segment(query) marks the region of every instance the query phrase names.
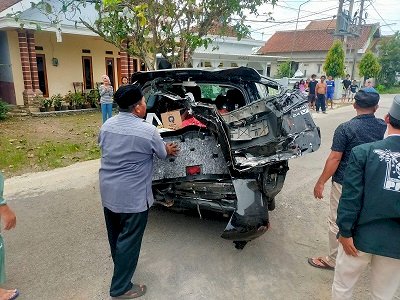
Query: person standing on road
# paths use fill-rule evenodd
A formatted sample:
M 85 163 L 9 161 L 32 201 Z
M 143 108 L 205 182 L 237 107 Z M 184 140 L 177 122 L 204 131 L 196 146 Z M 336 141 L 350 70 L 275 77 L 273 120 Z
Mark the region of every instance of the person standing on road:
M 352 150 L 344 178 L 343 191 L 338 208 L 337 223 L 339 228 L 338 239 L 340 243 L 337 257 L 335 273 L 332 288 L 332 300 L 344 300 L 351 299 L 354 287 L 361 274 L 370 263 L 371 269 L 371 289 L 372 299 L 390 300 L 394 298 L 396 291 L 400 285 L 400 156 L 400 94 L 395 99 L 385 119 L 388 129 L 388 135 L 384 140 L 358 146 Z
M 312 73 L 311 80 L 308 84 L 309 93 L 308 98 L 309 105 L 311 109 L 315 109 L 316 96 L 316 92 L 315 90 L 318 83 L 316 80 L 316 75 Z
M 102 116 L 103 124 L 107 119 L 112 117 L 113 92 L 113 88 L 111 85 L 110 79 L 107 75 L 103 75 L 102 78 L 103 83 L 101 84 L 99 88 Z
M 342 189 L 344 172 L 347 166 L 352 148 L 359 145 L 383 139 L 386 128 L 385 122 L 381 119 L 376 118 L 374 114 L 378 108 L 379 94 L 375 93 L 368 93 L 362 90 L 355 94 L 355 102 L 353 106 L 356 111 L 357 116 L 350 120 L 339 125 L 335 130 L 330 154 L 327 159 L 322 173 L 315 185 L 314 190 L 314 197 L 322 200 L 325 183 L 332 177 L 332 183 L 330 197 L 330 212 L 328 218 L 329 229 L 328 233 L 329 241 L 329 252 L 328 256 L 313 257 L 308 259 L 309 264 L 318 268 L 333 270 L 335 266 L 338 246 L 338 242 L 336 237 L 338 230 L 336 223 L 337 209 Z
M 147 223 L 148 211 L 154 201 L 152 191 L 153 154 L 164 160 L 168 155 L 175 156 L 178 152 L 178 146 L 174 143 L 165 144 L 155 126 L 148 123 L 143 120 L 146 114 L 146 103 L 140 87 L 135 85 L 127 85 L 119 88 L 115 94 L 115 101 L 119 107 L 120 113 L 107 121 L 101 128 L 99 138 L 99 143 L 101 150 L 101 166 L 99 172 L 100 190 L 111 253 L 114 264 L 114 270 L 109 294 L 116 299 L 132 299 L 144 295 L 146 291 L 146 285 L 133 284 L 131 280 L 136 268 L 140 251 L 143 234 Z
M 303 93 L 305 93 L 306 88 L 306 84 L 304 80 L 305 79 L 301 79 L 299 83 L 299 90 Z
M 345 102 L 346 98 L 347 98 L 349 102 L 349 88 L 351 84 L 350 76 L 351 75 L 347 74 L 345 79 L 342 81 L 343 87 L 342 98 L 342 102 Z
M 319 113 L 319 112 L 320 107 L 322 111 L 325 115 L 326 111 L 326 104 L 325 100 L 327 91 L 327 86 L 325 82 L 326 77 L 324 76 L 325 75 L 321 76 L 319 84 L 318 82 L 315 89 L 317 98 L 316 101 L 316 112 Z
M 326 96 L 327 102 L 330 102 L 330 106 L 332 110 L 333 108 L 333 100 L 335 88 L 335 82 L 332 78 L 332 76 L 328 76 L 328 80 L 326 82 L 327 88 L 327 92 Z
M 369 92 L 373 92 L 378 93 L 376 89 L 372 86 L 374 86 L 373 81 L 371 78 L 365 81 L 365 87 L 363 89 L 364 91 Z
M 16 216 L 15 214 L 8 205 L 3 197 L 4 185 L 4 177 L 0 171 L 0 218 L 4 226 L 4 230 L 10 230 L 16 226 Z M 4 243 L 3 238 L 0 233 L 0 284 L 3 285 L 6 279 L 5 272 L 5 247 Z M 16 289 L 9 290 L 0 288 L 0 299 L 6 299 L 11 300 L 16 299 L 19 295 L 19 291 Z
M 353 102 L 355 94 L 356 94 L 358 87 L 356 80 L 353 80 L 353 81 L 349 88 L 350 92 L 351 92 L 350 97 L 351 102 Z

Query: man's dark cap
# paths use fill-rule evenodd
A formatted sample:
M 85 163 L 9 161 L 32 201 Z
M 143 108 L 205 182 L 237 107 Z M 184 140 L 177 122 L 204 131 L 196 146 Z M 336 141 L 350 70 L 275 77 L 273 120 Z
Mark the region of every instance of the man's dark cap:
M 397 120 L 400 120 L 400 95 L 396 95 L 394 98 L 393 102 L 389 111 L 390 116 L 391 116 Z
M 364 90 L 359 90 L 354 97 L 355 101 L 358 106 L 362 108 L 366 108 L 373 107 L 377 105 L 380 99 L 380 97 L 378 93 L 372 92 L 367 92 Z
M 141 89 L 140 86 L 136 85 L 124 85 L 126 86 L 121 86 L 116 92 L 114 95 L 114 100 L 118 105 L 119 107 L 123 109 L 127 109 L 129 106 L 137 104 L 143 98 L 143 94 Z

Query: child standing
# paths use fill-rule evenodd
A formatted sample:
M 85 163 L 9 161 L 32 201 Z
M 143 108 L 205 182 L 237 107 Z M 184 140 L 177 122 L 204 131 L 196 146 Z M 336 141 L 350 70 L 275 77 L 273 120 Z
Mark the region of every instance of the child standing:
M 350 96 L 349 102 L 350 100 L 350 98 L 352 102 L 357 91 L 358 87 L 356 80 L 353 80 L 353 81 L 349 88 L 351 93 Z
M 16 217 L 14 212 L 10 208 L 3 197 L 4 183 L 4 179 L 2 174 L 0 171 L 0 217 L 6 231 L 7 230 L 14 228 L 16 224 Z M 0 233 L 0 284 L 4 284 L 6 278 L 5 275 L 5 257 L 4 242 L 2 237 Z M 11 300 L 16 299 L 19 295 L 19 291 L 15 289 L 11 290 L 0 288 L 0 299 L 6 299 Z

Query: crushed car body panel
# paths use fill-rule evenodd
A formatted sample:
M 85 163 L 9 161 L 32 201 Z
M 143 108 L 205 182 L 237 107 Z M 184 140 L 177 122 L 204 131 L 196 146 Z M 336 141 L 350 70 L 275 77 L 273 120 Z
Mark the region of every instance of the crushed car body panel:
M 156 202 L 166 206 L 197 208 L 200 216 L 203 208 L 231 215 L 228 225 L 222 234 L 222 238 L 246 242 L 263 234 L 269 228 L 268 211 L 275 208 L 275 197 L 283 187 L 288 165 L 287 160 L 315 151 L 320 147 L 320 133 L 312 118 L 308 108 L 307 99 L 298 91 L 285 90 L 274 80 L 264 77 L 253 69 L 244 67 L 219 70 L 197 69 L 174 69 L 134 73 L 130 81 L 141 85 L 147 100 L 148 112 L 160 119 L 162 113 L 170 111 L 180 111 L 181 116 L 189 114 L 196 122 L 197 126 L 191 125 L 175 130 L 161 130 L 160 132 L 165 142 L 177 142 L 182 150 L 177 157 L 164 160 L 154 159 L 153 191 Z M 223 112 L 217 106 L 217 100 L 219 96 L 231 98 Z M 219 95 L 210 97 L 216 89 Z M 205 97 L 202 91 L 200 87 L 208 93 Z

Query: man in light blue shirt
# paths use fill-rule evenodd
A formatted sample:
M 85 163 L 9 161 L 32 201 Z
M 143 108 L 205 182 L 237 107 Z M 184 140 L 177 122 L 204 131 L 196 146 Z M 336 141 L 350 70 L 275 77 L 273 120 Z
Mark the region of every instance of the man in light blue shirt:
M 176 144 L 165 144 L 155 126 L 148 123 L 143 120 L 146 114 L 146 103 L 140 87 L 133 85 L 121 86 L 114 96 L 114 100 L 118 104 L 120 113 L 106 121 L 100 129 L 99 142 L 101 149 L 101 166 L 99 172 L 100 190 L 111 253 L 114 264 L 114 271 L 109 294 L 115 299 L 132 299 L 145 294 L 146 285 L 132 284 L 131 280 L 137 265 L 143 235 L 147 222 L 148 210 L 153 203 L 152 185 L 153 159 L 154 154 L 163 159 L 169 155 L 176 156 L 179 149 Z

